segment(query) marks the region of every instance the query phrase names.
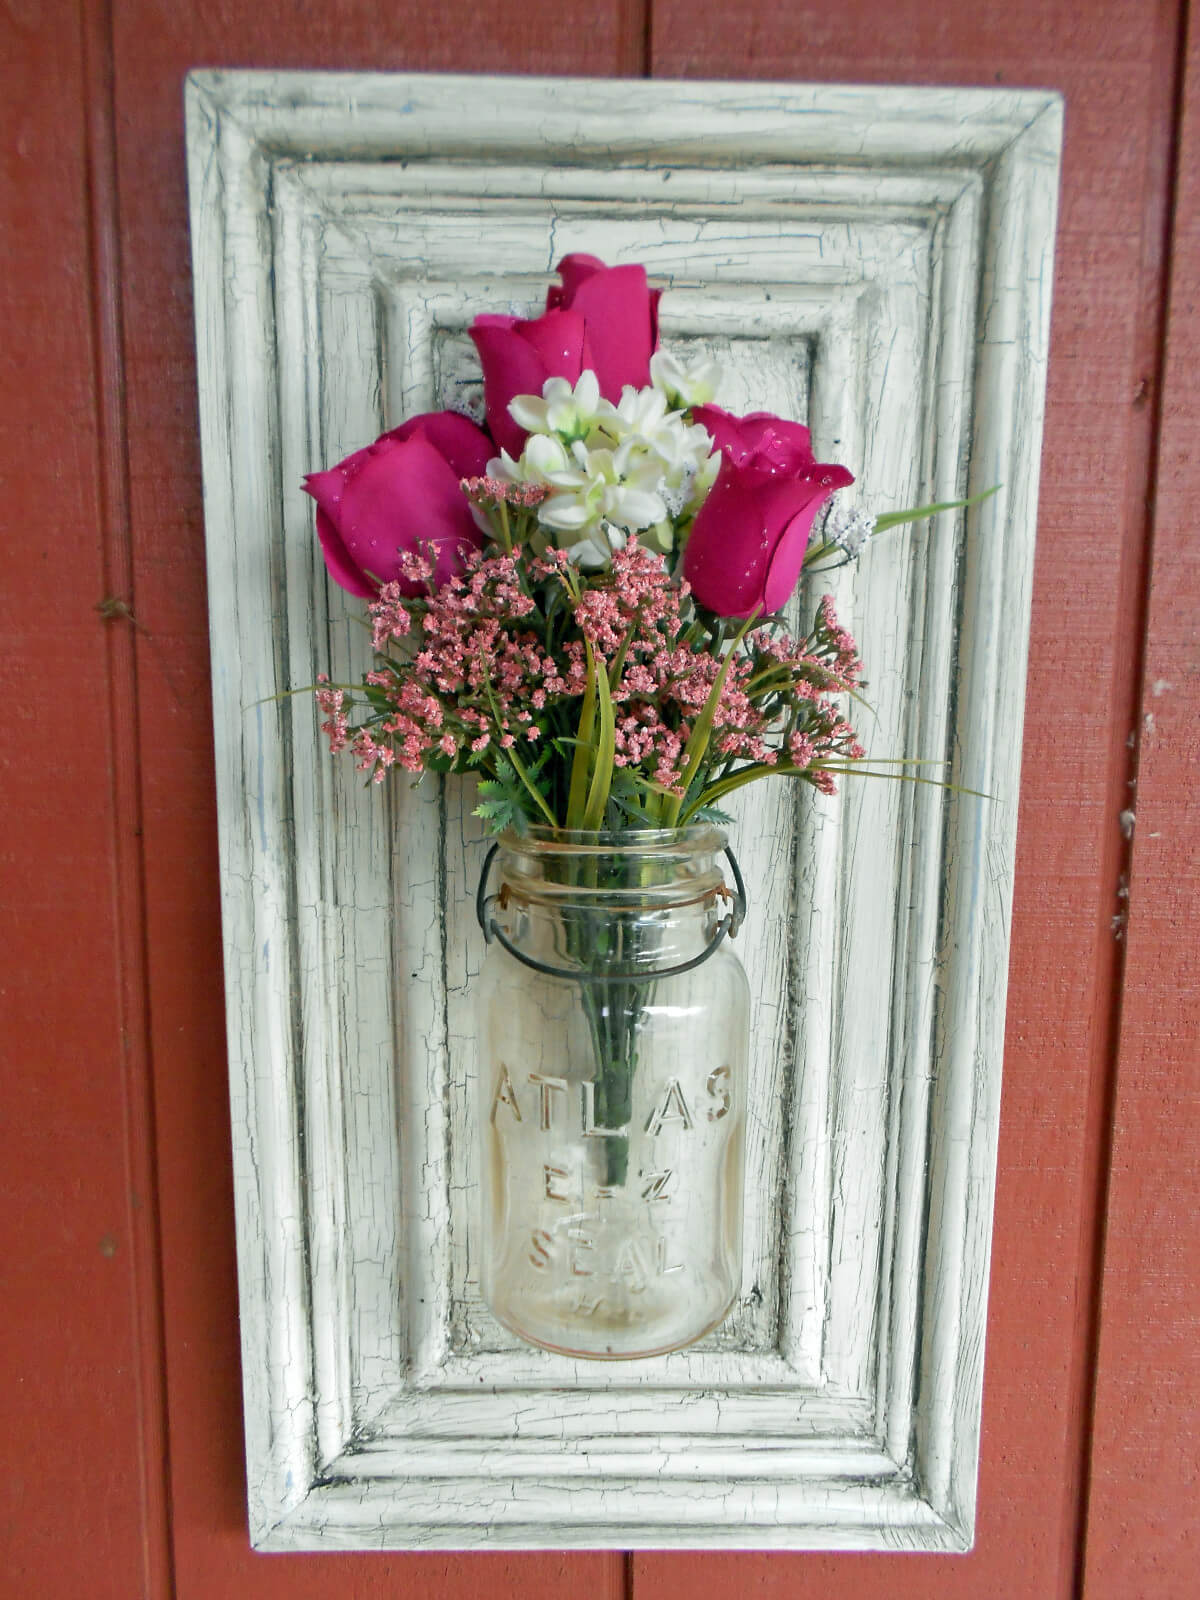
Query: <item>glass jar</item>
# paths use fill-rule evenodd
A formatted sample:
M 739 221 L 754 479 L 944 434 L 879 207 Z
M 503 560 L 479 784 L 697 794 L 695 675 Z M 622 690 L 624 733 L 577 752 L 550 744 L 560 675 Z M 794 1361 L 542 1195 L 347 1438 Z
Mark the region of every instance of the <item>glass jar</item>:
M 653 1356 L 688 1345 L 724 1320 L 740 1287 L 745 1094 L 749 1001 L 747 979 L 729 943 L 745 908 L 741 881 L 731 854 L 737 895 L 726 888 L 719 859 L 724 837 L 708 825 L 674 830 L 591 833 L 539 830 L 503 836 L 497 848 L 499 893 L 487 894 L 488 867 L 479 894 L 480 919 L 491 942 L 480 980 L 481 1289 L 499 1321 L 528 1341 L 559 1352 L 598 1359 Z

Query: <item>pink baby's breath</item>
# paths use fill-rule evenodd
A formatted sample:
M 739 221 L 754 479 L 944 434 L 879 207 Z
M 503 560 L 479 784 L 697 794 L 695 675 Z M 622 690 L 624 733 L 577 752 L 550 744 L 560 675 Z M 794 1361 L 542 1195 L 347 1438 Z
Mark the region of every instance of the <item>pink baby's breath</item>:
M 412 625 L 411 617 L 398 584 L 392 581 L 383 586 L 377 598 L 369 607 L 372 620 L 372 636 L 374 649 L 378 652 L 383 651 L 389 642 L 403 638 L 410 632 Z
M 542 503 L 552 493 L 548 485 L 528 483 L 519 483 L 488 476 L 461 479 L 460 487 L 469 500 L 480 505 L 504 503 L 515 507 L 532 508 Z
M 838 622 L 832 597 L 827 595 L 820 602 L 816 635 L 831 657 L 830 666 L 845 686 L 853 686 L 861 680 L 861 665 L 855 641 L 850 633 Z
M 320 729 L 328 738 L 331 754 L 338 754 L 346 748 L 349 741 L 349 720 L 343 708 L 345 703 L 345 691 L 336 688 L 319 687 L 316 692 L 318 707 L 327 716 Z M 318 677 L 318 684 L 327 685 L 329 681 L 327 675 L 321 673 Z
M 724 654 L 697 623 L 687 586 L 672 575 L 666 559 L 631 537 L 602 574 L 581 576 L 562 550 L 472 553 L 461 570 L 435 588 L 431 554 L 410 553 L 402 575 L 413 594 L 388 583 L 369 607 L 378 662 L 363 680 L 373 696 L 369 723 L 351 728 L 344 691 L 322 683 L 317 696 L 331 750 L 350 748 L 357 766 L 379 782 L 394 765 L 416 775 L 437 762 L 495 770 L 519 744 L 544 745 L 546 733 L 578 737 L 580 702 L 589 682 L 590 661 L 608 676 L 613 710 L 613 768 L 641 774 L 646 789 L 682 801 L 690 795 L 692 739 L 702 714 L 711 711 L 702 781 L 709 782 L 744 768 L 768 773 L 783 761 L 825 794 L 836 788 L 824 762 L 858 759 L 863 749 L 838 706 L 840 696 L 862 681 L 856 645 L 827 598 L 820 604 L 812 636 L 803 644 L 770 626 L 759 627 Z M 514 485 L 483 477 L 466 481 L 463 489 L 478 502 L 517 504 Z M 557 591 L 560 619 L 551 629 L 544 606 L 546 590 Z

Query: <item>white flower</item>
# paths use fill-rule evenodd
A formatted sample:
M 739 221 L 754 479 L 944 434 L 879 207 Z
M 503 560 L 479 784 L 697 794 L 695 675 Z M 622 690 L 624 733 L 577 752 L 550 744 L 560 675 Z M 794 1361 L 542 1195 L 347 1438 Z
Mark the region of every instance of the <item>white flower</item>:
M 553 481 L 551 475 L 568 469 L 572 463 L 566 447 L 555 435 L 534 434 L 529 437 L 519 460 L 514 461 L 503 448 L 499 457 L 491 458 L 487 464 L 487 475 L 505 481 L 522 484 L 546 484 Z
M 616 407 L 614 417 L 609 420 L 608 429 L 617 438 L 640 435 L 649 438 L 663 425 L 667 418 L 667 398 L 663 392 L 651 386 L 639 389 L 627 384 L 622 390 L 621 398 Z
M 678 411 L 667 411 L 663 393 L 650 387 L 640 390 L 625 386 L 614 418 L 604 426 L 620 437 L 616 453 L 618 471 L 625 477 L 635 476 L 649 484 L 665 503 L 670 517 L 680 520 L 698 509 L 719 472 L 720 458 L 707 431 L 700 424 L 688 424 Z
M 826 518 L 822 535 L 826 542 L 836 544 L 853 560 L 859 556 L 874 532 L 876 521 L 874 514 L 844 503 L 839 499 L 832 503 Z
M 656 447 L 664 458 L 664 497 L 670 494 L 672 515 L 679 518 L 694 514 L 700 507 L 717 478 L 722 460 L 719 451 L 714 451 L 712 438 L 700 424 L 695 424 L 679 430 L 672 440 L 673 451 L 668 458 L 661 438 L 656 438 Z
M 653 464 L 647 473 L 646 465 L 606 448 L 589 449 L 579 440 L 571 448 L 572 463 L 564 469 L 546 472 L 545 480 L 555 491 L 538 509 L 538 519 L 545 526 L 559 532 L 581 532 L 606 520 L 632 532 L 649 526 L 667 516 L 666 505 L 655 491 Z
M 569 559 L 582 570 L 596 570 L 607 565 L 612 552 L 623 548 L 627 540 L 626 532 L 603 520 L 597 530 L 590 534 L 588 538 L 578 541 L 565 549 Z
M 499 456 L 489 459 L 486 468 L 486 475 L 492 478 L 515 483 L 523 481 L 519 462 L 513 460 L 506 450 L 502 448 Z
M 711 401 L 718 389 L 722 374 L 721 365 L 710 359 L 702 357 L 686 366 L 663 349 L 652 354 L 649 367 L 652 384 L 663 393 L 668 403 L 674 408 L 688 408 Z
M 669 484 L 665 478 L 658 491 L 667 508 L 668 514 L 672 519 L 680 519 L 688 508 L 692 499 L 697 476 L 695 468 L 689 464 L 684 469 L 677 484 Z
M 528 438 L 520 460 L 521 481 L 536 483 L 553 483 L 557 474 L 570 469 L 571 458 L 564 444 L 555 435 L 533 434 Z
M 515 422 L 529 434 L 558 435 L 568 442 L 588 437 L 615 412 L 612 404 L 600 396 L 598 380 L 594 370 L 585 369 L 573 387 L 564 377 L 552 377 L 546 380 L 541 398 L 534 395 L 517 395 L 510 401 L 508 409 Z
M 537 509 L 538 522 L 584 570 L 604 565 L 631 533 L 641 533 L 658 548 L 672 549 L 678 525 L 695 513 L 716 478 L 721 459 L 704 427 L 688 423 L 679 411 L 670 411 L 662 389 L 625 387 L 617 407 L 601 399 L 594 373 L 587 371 L 573 387 L 563 378 L 548 379 L 541 398 L 519 395 L 509 406 L 515 421 L 529 433 L 519 461 L 503 452 L 488 463 L 488 474 L 501 480 L 546 486 L 552 491 Z

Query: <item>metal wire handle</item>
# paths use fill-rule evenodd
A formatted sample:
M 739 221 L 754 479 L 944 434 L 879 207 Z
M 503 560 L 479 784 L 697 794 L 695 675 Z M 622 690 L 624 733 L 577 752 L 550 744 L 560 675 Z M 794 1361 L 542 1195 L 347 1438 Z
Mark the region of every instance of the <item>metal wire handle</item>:
M 497 940 L 510 955 L 527 967 L 543 975 L 586 983 L 633 982 L 649 982 L 680 975 L 698 967 L 714 953 L 726 937 L 735 937 L 745 917 L 748 902 L 744 881 L 734 851 L 726 846 L 723 852 L 729 862 L 735 885 L 730 908 L 722 918 L 706 948 L 690 960 L 665 968 L 650 970 L 608 969 L 598 972 L 556 967 L 521 952 L 492 918 L 491 909 L 497 897 L 486 892 L 494 860 L 501 846 L 496 842 L 489 850 L 482 869 L 476 896 L 477 917 L 486 941 Z

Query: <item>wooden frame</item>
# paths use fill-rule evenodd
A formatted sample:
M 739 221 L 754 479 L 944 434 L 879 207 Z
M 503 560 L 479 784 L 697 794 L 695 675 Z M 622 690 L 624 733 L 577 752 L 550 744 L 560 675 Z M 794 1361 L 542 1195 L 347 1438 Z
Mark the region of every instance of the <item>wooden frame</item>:
M 609 81 L 202 72 L 189 81 L 188 107 L 251 1525 L 260 1549 L 505 1545 L 966 1549 L 972 1540 L 1013 853 L 1061 113 L 1052 94 Z M 870 666 L 873 755 L 947 759 L 954 789 L 864 782 L 817 804 L 785 787 L 745 799 L 739 844 L 758 903 L 741 950 L 757 992 L 745 1293 L 727 1325 L 698 1349 L 653 1362 L 594 1367 L 522 1348 L 489 1318 L 475 1290 L 470 1247 L 473 1140 L 469 979 L 481 957 L 468 903 L 482 843 L 459 787 L 369 794 L 323 754 L 310 699 L 284 690 L 362 669 L 355 605 L 327 587 L 298 480 L 408 415 L 471 391 L 466 325 L 477 311 L 539 302 L 555 260 L 572 248 L 644 263 L 672 292 L 663 302 L 663 342 L 716 349 L 731 367 L 724 404 L 807 415 L 820 458 L 850 461 L 876 510 L 1004 486 L 969 513 L 884 539 L 832 585 Z

